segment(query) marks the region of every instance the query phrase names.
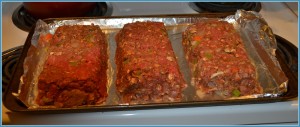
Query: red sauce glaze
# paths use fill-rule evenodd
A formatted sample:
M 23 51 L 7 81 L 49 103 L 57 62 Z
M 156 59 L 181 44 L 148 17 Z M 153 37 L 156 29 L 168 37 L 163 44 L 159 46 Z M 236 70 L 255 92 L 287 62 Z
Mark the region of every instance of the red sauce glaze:
M 137 103 L 149 103 L 166 102 L 181 101 L 183 96 L 182 97 L 182 92 L 186 85 L 184 80 L 181 74 L 170 42 L 168 38 L 167 32 L 165 28 L 163 23 L 159 22 L 138 22 L 134 23 L 126 24 L 122 30 L 118 33 L 116 37 L 117 45 L 116 60 L 117 68 L 117 78 L 116 85 L 118 93 L 120 94 L 123 102 L 132 104 Z
M 258 82 L 256 76 L 256 72 L 255 68 L 252 64 L 247 55 L 244 45 L 240 36 L 235 30 L 233 26 L 227 22 L 223 21 L 211 20 L 205 20 L 189 26 L 183 34 L 183 44 L 187 59 L 189 63 L 191 69 L 192 75 L 192 83 L 196 88 L 198 97 L 202 99 L 210 99 L 223 98 L 236 97 L 246 95 L 259 94 L 263 92 L 262 88 Z
M 106 89 L 107 79 L 106 71 L 107 69 L 107 45 L 104 33 L 101 30 L 98 26 L 90 25 L 92 26 L 75 25 L 73 26 L 62 26 L 57 29 L 50 42 L 49 54 L 38 80 L 38 94 L 37 103 L 42 106 L 47 105 L 54 105 L 57 107 L 68 107 L 84 105 L 89 105 L 100 104 L 104 102 L 107 96 L 107 87 Z

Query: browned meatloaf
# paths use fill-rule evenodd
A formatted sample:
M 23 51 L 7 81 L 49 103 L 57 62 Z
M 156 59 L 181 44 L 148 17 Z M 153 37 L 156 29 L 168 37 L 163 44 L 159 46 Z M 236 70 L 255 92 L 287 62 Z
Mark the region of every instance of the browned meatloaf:
M 192 76 L 191 84 L 195 86 L 197 95 L 201 99 L 207 100 L 212 99 L 224 99 L 232 97 L 237 97 L 246 95 L 259 94 L 263 92 L 262 88 L 257 80 L 256 73 L 256 68 L 252 64 L 248 57 L 244 47 L 244 45 L 240 36 L 235 30 L 232 24 L 224 21 L 210 20 L 203 20 L 188 27 L 186 31 L 183 34 L 183 44 L 187 59 L 191 68 Z
M 184 80 L 181 74 L 170 42 L 164 24 L 160 22 L 137 22 L 126 24 L 119 32 L 116 37 L 117 47 L 116 57 L 115 57 L 117 68 L 117 76 L 116 87 L 123 103 L 135 104 L 148 103 L 171 102 L 181 101 L 183 99 L 182 92 L 186 85 Z
M 38 95 L 36 101 L 40 106 L 53 105 L 57 107 L 70 107 L 84 105 L 92 105 L 101 104 L 106 101 L 107 93 L 107 74 L 106 76 L 108 54 L 107 56 L 107 45 L 104 33 L 103 34 L 99 26 L 89 25 L 75 25 L 73 26 L 62 26 L 58 28 L 50 41 L 49 54 L 42 71 L 38 78 Z

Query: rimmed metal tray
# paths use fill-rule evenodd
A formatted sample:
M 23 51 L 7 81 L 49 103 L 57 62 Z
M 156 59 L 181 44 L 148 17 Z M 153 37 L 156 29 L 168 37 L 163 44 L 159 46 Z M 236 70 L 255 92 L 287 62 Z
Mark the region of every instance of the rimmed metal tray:
M 18 93 L 19 86 L 20 82 L 20 78 L 23 73 L 23 63 L 26 56 L 29 48 L 31 44 L 31 41 L 34 31 L 35 26 L 30 32 L 25 42 L 24 47 L 16 68 L 11 79 L 8 87 L 5 92 L 3 96 L 3 103 L 5 107 L 12 111 L 29 113 L 60 113 L 83 112 L 108 111 L 125 110 L 153 109 L 162 108 L 170 108 L 193 107 L 207 106 L 228 105 L 245 104 L 264 103 L 268 103 L 281 101 L 285 101 L 298 96 L 298 79 L 292 69 L 294 69 L 286 62 L 285 54 L 281 48 L 283 46 L 287 47 L 289 50 L 297 52 L 297 48 L 284 39 L 278 36 L 276 36 L 277 43 L 281 46 L 278 46 L 279 50 L 276 51 L 276 57 L 280 64 L 282 69 L 288 78 L 289 79 L 287 92 L 281 96 L 275 97 L 255 98 L 231 100 L 202 101 L 190 101 L 186 102 L 166 103 L 151 104 L 131 105 L 114 105 L 100 106 L 86 107 L 64 108 L 48 108 L 28 109 L 18 98 L 13 95 L 13 93 Z M 195 14 L 173 15 L 159 15 L 137 16 L 125 16 L 103 17 L 92 17 L 97 19 L 122 18 L 145 17 L 190 17 L 195 16 L 199 17 L 216 18 L 223 18 L 229 15 L 231 15 L 234 13 L 202 13 L 200 14 Z M 75 18 L 62 18 L 58 19 L 48 19 L 44 20 L 47 24 L 56 20 L 75 19 Z

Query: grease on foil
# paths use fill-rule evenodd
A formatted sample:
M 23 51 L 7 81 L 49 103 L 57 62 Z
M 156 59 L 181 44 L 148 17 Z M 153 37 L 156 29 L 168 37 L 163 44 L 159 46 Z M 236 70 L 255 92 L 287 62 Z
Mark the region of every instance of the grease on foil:
M 190 83 L 191 79 L 189 72 L 187 61 L 185 59 L 183 48 L 181 44 L 182 38 L 181 33 L 191 24 L 208 18 L 195 16 L 191 17 L 178 17 L 175 16 L 171 17 L 150 17 L 120 18 L 113 18 L 85 19 L 55 20 L 51 23 L 47 24 L 40 20 L 37 22 L 35 31 L 32 38 L 32 46 L 37 47 L 37 51 L 38 55 L 28 54 L 28 55 L 24 63 L 24 67 L 25 71 L 22 77 L 27 76 L 30 74 L 34 74 L 33 78 L 31 78 L 29 91 L 27 92 L 30 96 L 22 100 L 29 108 L 36 108 L 38 107 L 34 102 L 37 93 L 37 78 L 42 68 L 30 71 L 35 71 L 35 73 L 28 71 L 29 60 L 33 59 L 32 57 L 38 57 L 34 59 L 41 60 L 34 66 L 42 67 L 47 56 L 45 56 L 46 51 L 39 49 L 37 43 L 40 35 L 49 33 L 53 35 L 55 31 L 59 26 L 68 25 L 99 25 L 104 33 L 106 34 L 108 45 L 109 60 L 108 81 L 108 96 L 106 105 L 114 105 L 118 104 L 120 105 L 115 86 L 116 75 L 115 71 L 116 67 L 114 59 L 115 59 L 116 43 L 114 39 L 116 34 L 125 24 L 140 21 L 149 21 L 164 22 L 165 25 L 168 31 L 169 38 L 176 56 L 181 72 L 188 83 L 190 88 L 188 88 L 183 93 L 187 99 L 187 101 L 193 101 L 195 92 Z M 235 15 L 231 15 L 225 18 L 218 20 L 223 20 L 233 24 L 235 28 L 240 34 L 244 42 L 246 50 L 250 59 L 251 59 L 257 70 L 257 76 L 264 90 L 264 95 L 253 95 L 234 98 L 229 98 L 232 99 L 258 98 L 261 97 L 275 97 L 279 96 L 287 91 L 287 84 L 288 80 L 284 74 L 281 80 L 276 79 L 278 75 L 283 73 L 275 56 L 275 51 L 277 47 L 276 40 L 271 29 L 261 15 L 255 12 L 250 11 L 238 10 Z M 272 61 L 266 63 L 263 59 L 267 56 Z M 255 47 L 263 47 L 263 53 Z M 270 70 L 270 64 L 278 69 Z M 26 86 L 25 83 L 20 84 L 20 91 L 22 86 Z

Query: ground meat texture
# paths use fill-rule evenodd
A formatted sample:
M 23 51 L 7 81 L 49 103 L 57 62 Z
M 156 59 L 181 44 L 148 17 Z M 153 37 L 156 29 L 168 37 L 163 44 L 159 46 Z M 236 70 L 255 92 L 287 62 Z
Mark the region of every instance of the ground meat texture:
M 191 70 L 192 76 L 191 83 L 196 89 L 197 96 L 201 99 L 205 100 L 216 99 L 223 99 L 233 97 L 237 97 L 246 95 L 259 94 L 263 92 L 262 88 L 257 80 L 255 67 L 252 64 L 247 55 L 244 45 L 240 36 L 235 30 L 232 24 L 224 21 L 210 20 L 204 20 L 197 23 L 190 25 L 187 29 L 183 34 L 183 41 L 182 41 L 185 53 Z
M 182 92 L 186 85 L 184 80 L 181 74 L 170 42 L 168 38 L 168 35 L 163 23 L 159 22 L 136 22 L 127 24 L 120 30 L 116 36 L 117 48 L 116 57 L 115 57 L 117 68 L 117 74 L 116 87 L 123 103 L 136 104 L 167 102 L 174 102 L 181 101 L 183 97 Z
M 108 55 L 107 54 L 107 45 L 104 33 L 100 30 L 99 26 L 89 25 L 76 25 L 72 26 L 59 26 L 50 41 L 50 47 L 48 48 L 49 54 L 42 71 L 38 79 L 38 95 L 36 101 L 40 106 L 53 105 L 57 107 L 70 107 L 84 105 L 97 105 L 105 102 L 107 95 L 107 75 L 106 75 Z

